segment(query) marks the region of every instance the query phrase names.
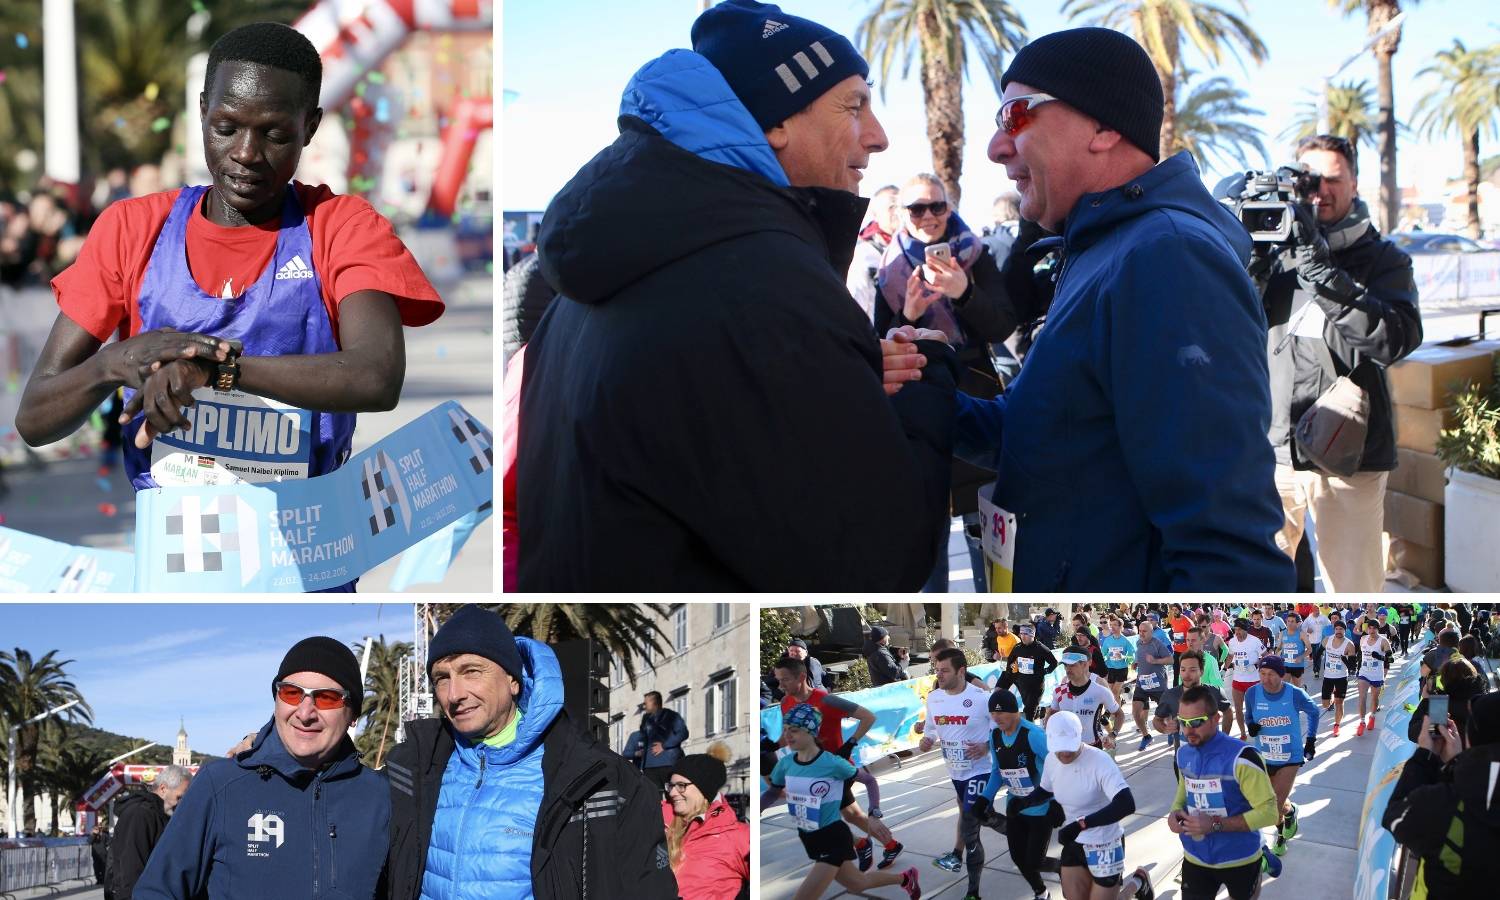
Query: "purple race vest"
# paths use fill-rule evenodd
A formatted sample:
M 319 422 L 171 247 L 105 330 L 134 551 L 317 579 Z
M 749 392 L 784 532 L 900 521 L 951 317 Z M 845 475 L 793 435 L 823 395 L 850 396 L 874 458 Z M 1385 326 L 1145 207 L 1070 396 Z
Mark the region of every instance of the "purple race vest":
M 138 300 L 143 332 L 168 327 L 242 341 L 244 356 L 274 356 L 330 353 L 338 350 L 312 261 L 312 240 L 293 185 L 288 185 L 273 259 L 255 283 L 237 299 L 221 299 L 204 292 L 190 274 L 186 253 L 186 229 L 208 187 L 186 187 L 181 191 L 155 244 Z M 356 415 L 304 410 L 238 391 L 219 393 L 206 386 L 194 391 L 195 404 L 184 412 L 192 427 L 159 436 L 146 451 L 135 449 L 133 439 L 145 418 L 140 413 L 123 428 L 125 470 L 136 490 L 160 486 L 251 483 L 318 476 L 336 470 L 349 456 Z

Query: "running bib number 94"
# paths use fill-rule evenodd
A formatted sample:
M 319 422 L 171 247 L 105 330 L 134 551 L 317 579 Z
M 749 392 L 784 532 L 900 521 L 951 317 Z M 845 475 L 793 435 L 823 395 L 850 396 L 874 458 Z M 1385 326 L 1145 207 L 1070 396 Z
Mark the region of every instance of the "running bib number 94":
M 238 391 L 218 392 L 205 387 L 193 390 L 194 405 L 183 410 L 192 425 L 185 429 L 158 436 L 152 445 L 151 475 L 160 486 L 197 486 L 272 482 L 285 479 L 304 479 L 310 476 L 313 413 L 277 401 Z
M 1214 816 L 1227 817 L 1228 813 L 1221 778 L 1194 778 L 1184 776 L 1188 809 L 1194 813 Z

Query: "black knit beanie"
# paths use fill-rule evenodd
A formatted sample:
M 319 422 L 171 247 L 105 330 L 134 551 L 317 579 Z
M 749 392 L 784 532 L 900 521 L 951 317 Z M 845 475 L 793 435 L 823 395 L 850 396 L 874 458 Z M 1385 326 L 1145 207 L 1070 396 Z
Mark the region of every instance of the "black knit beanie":
M 1128 35 L 1108 28 L 1082 27 L 1047 34 L 1026 45 L 1016 54 L 1002 78 L 1002 90 L 1013 80 L 1052 95 L 1113 130 L 1158 162 L 1160 158 L 1160 132 L 1165 100 L 1160 80 L 1146 51 Z
M 497 663 L 506 673 L 519 681 L 523 678 L 523 664 L 521 655 L 511 631 L 499 615 L 470 603 L 457 610 L 431 639 L 426 664 L 430 676 L 433 663 L 445 657 L 462 653 L 478 655 Z
M 869 66 L 847 38 L 818 23 L 784 13 L 778 6 L 746 0 L 724 0 L 703 12 L 691 26 L 693 50 L 711 61 L 763 131 L 770 130 L 852 75 L 868 77 Z
M 351 650 L 341 642 L 327 636 L 314 636 L 300 641 L 287 652 L 272 683 L 280 681 L 290 675 L 302 672 L 313 672 L 327 676 L 349 693 L 348 704 L 357 719 L 361 711 L 363 696 L 363 684 L 359 664 Z
M 695 785 L 710 804 L 722 789 L 727 779 L 726 766 L 715 757 L 705 754 L 686 755 L 674 765 L 670 775 L 680 775 Z

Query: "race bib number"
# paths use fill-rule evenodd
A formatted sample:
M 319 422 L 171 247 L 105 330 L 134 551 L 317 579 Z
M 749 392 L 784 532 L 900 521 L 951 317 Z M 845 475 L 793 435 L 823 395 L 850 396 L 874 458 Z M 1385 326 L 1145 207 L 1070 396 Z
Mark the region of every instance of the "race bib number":
M 1360 674 L 1369 680 L 1376 681 L 1383 680 L 1384 670 L 1383 662 L 1375 658 L 1371 651 L 1364 651 L 1361 663 Z
M 1005 782 L 1010 793 L 1017 797 L 1027 797 L 1033 792 L 1034 787 L 1029 770 L 1022 768 L 1011 769 L 1003 768 L 999 770 L 1002 778 Z
M 1184 776 L 1187 806 L 1191 812 L 1214 816 L 1226 817 L 1228 813 L 1223 791 L 1222 780 L 1218 778 L 1194 778 Z
M 834 789 L 833 781 L 826 779 L 789 778 L 786 788 L 789 814 L 793 817 L 799 830 L 812 831 L 821 828 L 820 811 L 823 801 Z
M 194 404 L 183 412 L 191 424 L 188 428 L 157 436 L 152 445 L 151 475 L 160 486 L 206 486 L 269 482 L 309 478 L 313 439 L 312 428 L 314 413 L 269 399 L 237 391 L 222 393 L 205 387 L 193 390 Z
M 1237 649 L 1234 653 L 1234 670 L 1237 681 L 1250 681 L 1255 680 L 1255 671 L 1250 652 Z
M 1123 661 L 1125 658 L 1124 648 L 1116 646 L 1111 646 L 1109 649 L 1109 659 L 1112 661 Z
M 980 487 L 978 493 L 978 503 L 982 529 L 981 542 L 985 557 L 989 561 L 992 577 L 989 583 L 990 592 L 1009 593 L 1013 582 L 1015 543 L 1016 517 L 989 500 L 994 490 L 994 481 Z
M 1347 677 L 1347 667 L 1342 656 L 1336 653 L 1327 653 L 1325 660 L 1325 672 L 1327 677 L 1338 678 Z
M 1267 762 L 1278 764 L 1284 764 L 1290 762 L 1290 744 L 1291 736 L 1283 734 L 1262 734 L 1258 736 L 1259 750 Z
M 1143 691 L 1155 691 L 1161 689 L 1161 679 L 1159 674 L 1155 673 L 1146 673 L 1138 675 L 1138 688 Z
M 1021 657 L 1017 659 L 1017 670 L 1019 674 L 1027 675 L 1031 675 L 1035 674 L 1035 660 L 1029 657 Z
M 1102 879 L 1122 874 L 1124 862 L 1123 838 L 1117 838 L 1109 843 L 1094 845 L 1083 845 L 1088 868 L 1091 874 Z
M 1174 643 L 1179 644 L 1186 643 L 1186 636 L 1185 632 L 1175 631 L 1172 634 Z
M 953 741 L 943 740 L 942 745 L 942 753 L 950 773 L 956 781 L 967 774 L 973 769 L 973 761 L 968 758 L 966 744 L 962 741 Z
M 1282 648 L 1282 656 L 1285 662 L 1290 663 L 1295 663 L 1299 661 L 1299 652 L 1297 648 L 1288 646 Z

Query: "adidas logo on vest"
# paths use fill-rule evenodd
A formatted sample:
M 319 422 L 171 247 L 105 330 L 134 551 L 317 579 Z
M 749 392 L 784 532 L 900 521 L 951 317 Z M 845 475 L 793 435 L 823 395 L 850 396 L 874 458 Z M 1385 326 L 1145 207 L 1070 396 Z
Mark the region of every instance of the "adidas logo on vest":
M 301 259 L 300 255 L 294 255 L 294 257 L 282 266 L 274 276 L 274 280 L 295 279 L 310 279 L 314 277 L 314 271 Z
M 785 30 L 789 27 L 787 24 L 778 22 L 774 20 L 767 19 L 764 24 L 762 38 L 766 39 L 779 32 Z

